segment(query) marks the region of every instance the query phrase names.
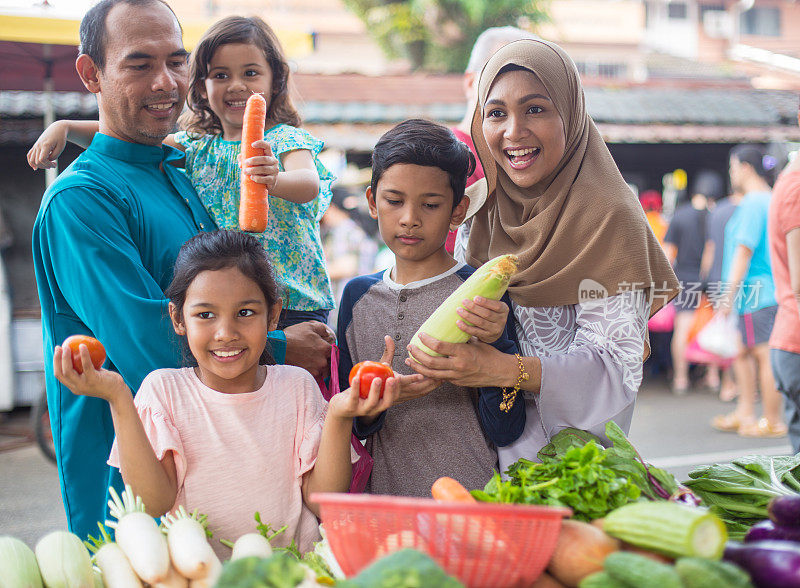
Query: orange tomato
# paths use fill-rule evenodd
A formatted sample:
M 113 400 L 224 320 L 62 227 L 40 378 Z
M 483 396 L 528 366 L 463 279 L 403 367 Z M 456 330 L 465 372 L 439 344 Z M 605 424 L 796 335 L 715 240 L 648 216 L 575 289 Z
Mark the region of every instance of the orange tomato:
M 376 377 L 382 380 L 380 391 L 380 397 L 382 397 L 384 392 L 386 381 L 389 378 L 394 376 L 393 370 L 385 364 L 373 361 L 363 361 L 354 365 L 349 374 L 349 383 L 352 384 L 354 378 L 358 376 L 360 385 L 359 390 L 360 397 L 367 399 L 372 382 Z
M 73 368 L 80 374 L 84 373 L 80 355 L 80 345 L 85 344 L 89 351 L 92 363 L 95 369 L 100 369 L 106 358 L 106 353 L 102 344 L 96 339 L 92 337 L 84 335 L 74 335 L 67 338 L 62 345 L 63 348 L 69 348 L 72 354 Z

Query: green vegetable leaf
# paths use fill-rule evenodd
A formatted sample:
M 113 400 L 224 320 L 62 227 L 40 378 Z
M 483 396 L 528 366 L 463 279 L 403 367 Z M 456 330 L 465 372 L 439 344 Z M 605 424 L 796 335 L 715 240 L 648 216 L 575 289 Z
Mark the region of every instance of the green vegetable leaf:
M 741 536 L 742 527 L 746 528 L 768 516 L 767 508 L 770 500 L 775 497 L 790 494 L 795 494 L 800 484 L 795 474 L 800 466 L 800 456 L 781 456 L 777 457 L 754 455 L 734 459 L 731 463 L 719 463 L 696 468 L 689 473 L 690 479 L 684 483 L 717 512 L 723 519 L 732 537 Z
M 472 492 L 478 500 L 507 503 L 540 504 L 572 508 L 574 518 L 587 521 L 602 517 L 612 510 L 640 498 L 641 490 L 625 477 L 605 465 L 608 453 L 592 439 L 583 445 L 562 445 L 567 448 L 561 458 L 544 458 L 541 464 L 523 458 L 511 465 L 506 473 L 509 479 L 503 480 L 497 472 L 482 491 Z
M 552 437 L 551 442 L 544 447 L 538 452 L 537 456 L 542 462 L 546 458 L 561 458 L 565 454 L 567 450 L 573 447 L 581 447 L 585 445 L 590 441 L 594 441 L 601 445 L 600 439 L 588 431 L 572 428 L 567 428 L 560 431 Z
M 217 583 L 215 588 L 294 588 L 305 579 L 305 569 L 298 561 L 283 553 L 273 553 L 270 557 L 266 558 L 249 557 L 227 562 L 223 565 L 223 571 Z

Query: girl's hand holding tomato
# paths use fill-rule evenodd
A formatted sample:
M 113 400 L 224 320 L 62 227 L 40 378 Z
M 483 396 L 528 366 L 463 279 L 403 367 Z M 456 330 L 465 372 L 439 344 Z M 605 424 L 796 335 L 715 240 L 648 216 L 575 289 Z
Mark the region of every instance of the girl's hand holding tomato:
M 351 387 L 333 396 L 329 403 L 329 411 L 332 416 L 350 419 L 356 417 L 376 417 L 394 404 L 399 395 L 399 383 L 398 378 L 391 376 L 384 381 L 381 377 L 372 377 L 366 397 L 360 393 L 362 383 L 360 378 L 357 374 L 351 381 Z
M 88 348 L 91 359 L 91 363 L 96 370 L 100 370 L 106 358 L 106 353 L 102 344 L 96 339 L 92 337 L 84 335 L 72 335 L 62 343 L 62 347 L 69 348 L 72 354 L 73 365 L 76 372 L 79 374 L 83 373 L 83 366 L 80 355 L 80 345 L 83 344 Z
M 56 346 L 53 361 L 55 376 L 75 394 L 100 398 L 112 403 L 122 391 L 130 396 L 130 392 L 122 377 L 118 373 L 106 370 L 101 367 L 105 357 L 105 352 L 101 344 L 94 338 L 83 336 L 74 336 L 67 339 L 62 346 Z
M 262 139 L 253 143 L 253 147 L 259 149 L 263 149 L 265 154 L 241 160 L 242 172 L 248 175 L 254 182 L 266 185 L 268 190 L 272 191 L 277 182 L 279 170 L 279 163 L 277 158 L 273 155 L 270 144 L 266 141 Z
M 349 374 L 349 381 L 352 386 L 356 376 L 359 380 L 359 393 L 362 398 L 367 398 L 370 391 L 373 380 L 379 377 L 384 384 L 390 378 L 394 377 L 394 373 L 390 367 L 385 363 L 370 361 L 363 361 L 354 365 Z M 384 389 L 382 383 L 379 396 L 383 396 Z

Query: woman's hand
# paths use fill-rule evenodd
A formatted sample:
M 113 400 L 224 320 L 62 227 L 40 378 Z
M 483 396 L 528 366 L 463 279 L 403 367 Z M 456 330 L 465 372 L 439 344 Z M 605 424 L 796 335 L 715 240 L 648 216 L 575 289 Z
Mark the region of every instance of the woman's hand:
M 98 370 L 94 368 L 88 348 L 84 343 L 79 346 L 81 363 L 83 367 L 83 373 L 79 374 L 74 368 L 70 349 L 59 346 L 55 347 L 53 363 L 55 376 L 75 394 L 100 398 L 112 403 L 122 394 L 126 394 L 130 399 L 132 395 L 120 374 L 104 369 Z
M 67 141 L 68 129 L 66 125 L 60 123 L 63 121 L 57 121 L 46 128 L 28 152 L 27 159 L 29 164 L 32 169 L 48 169 L 56 167 L 57 159 L 63 151 Z
M 382 379 L 377 377 L 372 381 L 367 398 L 362 398 L 359 393 L 360 385 L 359 377 L 355 377 L 350 388 L 333 396 L 329 403 L 329 414 L 333 417 L 351 419 L 355 417 L 361 417 L 374 418 L 394 404 L 399 395 L 399 383 L 397 377 L 391 377 L 386 379 L 383 395 L 380 394 Z
M 242 166 L 242 173 L 248 174 L 254 182 L 264 184 L 270 192 L 276 186 L 279 170 L 279 163 L 277 158 L 273 156 L 270 144 L 266 141 L 262 139 L 254 142 L 253 147 L 265 150 L 264 156 L 256 156 L 245 159 L 241 162 Z
M 462 320 L 457 320 L 457 325 L 461 330 L 485 343 L 494 343 L 502 335 L 507 323 L 509 308 L 503 301 L 489 299 L 477 295 L 473 300 L 465 299 L 457 311 Z
M 513 386 L 518 372 L 516 358 L 512 355 L 506 354 L 475 338 L 466 343 L 449 343 L 440 341 L 421 332 L 420 340 L 432 350 L 443 355 L 443 357 L 430 356 L 415 345 L 409 345 L 407 348 L 411 357 L 404 362 L 422 376 L 436 380 L 445 380 L 459 386 L 472 387 L 482 387 Z

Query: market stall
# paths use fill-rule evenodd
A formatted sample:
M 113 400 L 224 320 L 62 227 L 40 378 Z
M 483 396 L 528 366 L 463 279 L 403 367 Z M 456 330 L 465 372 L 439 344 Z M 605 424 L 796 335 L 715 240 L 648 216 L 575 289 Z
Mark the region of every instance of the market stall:
M 665 471 L 646 463 L 616 425 L 610 422 L 606 431 L 613 445 L 605 449 L 587 432 L 566 428 L 532 460 L 520 459 L 503 478 L 497 473 L 484 488 L 468 491 L 450 477 L 437 480 L 428 499 L 351 494 L 321 494 L 313 497 L 321 506 L 322 538 L 309 553 L 300 553 L 293 542 L 285 547 L 273 547 L 283 530 L 253 514 L 255 531 L 238 538 L 213 537 L 213 521 L 182 508 L 156 523 L 129 487 L 122 497 L 114 496 L 113 516 L 88 543 L 62 530 L 43 537 L 33 550 L 13 537 L 0 538 L 0 563 L 8 586 L 217 586 L 221 588 L 245 586 L 427 587 L 554 587 L 607 588 L 728 586 L 785 588 L 800 587 L 800 458 L 753 456 L 695 469 L 683 485 Z M 215 554 L 214 541 L 231 548 L 222 559 Z

